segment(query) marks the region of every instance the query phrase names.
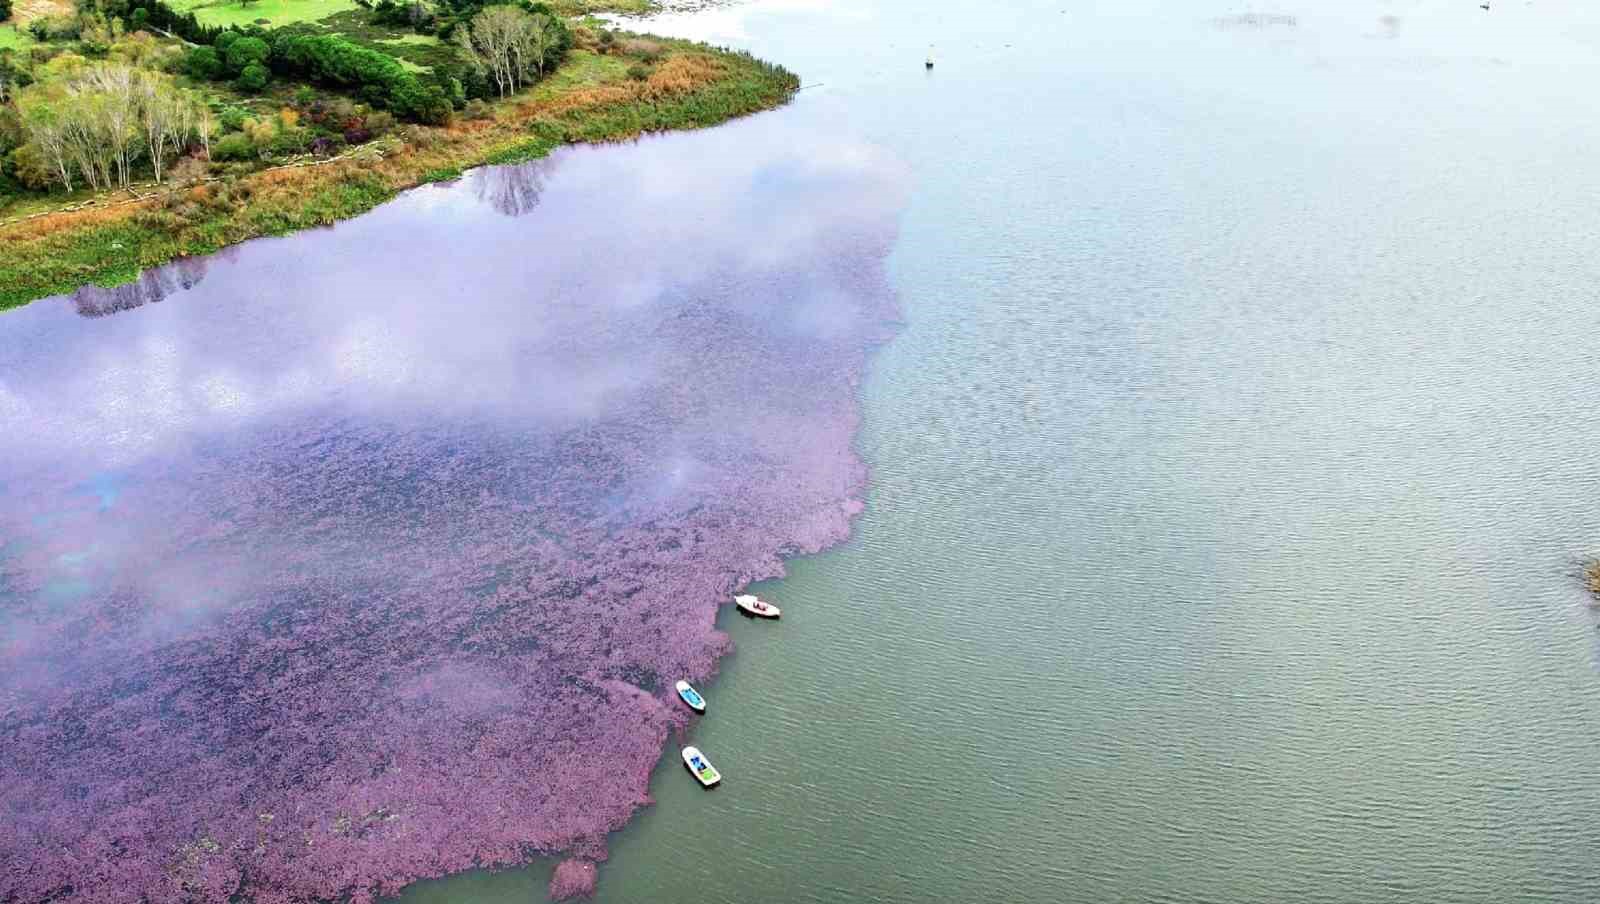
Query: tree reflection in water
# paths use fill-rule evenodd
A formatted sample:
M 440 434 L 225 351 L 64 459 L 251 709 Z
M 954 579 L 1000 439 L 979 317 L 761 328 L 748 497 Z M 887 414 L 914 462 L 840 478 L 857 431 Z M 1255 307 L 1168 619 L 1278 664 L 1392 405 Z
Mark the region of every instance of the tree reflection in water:
M 547 157 L 518 165 L 488 166 L 473 170 L 468 176 L 475 196 L 501 214 L 512 217 L 519 217 L 531 212 L 538 206 L 547 176 L 554 166 L 552 158 Z
M 208 257 L 180 258 L 169 264 L 142 272 L 135 281 L 114 287 L 84 286 L 71 295 L 75 311 L 82 317 L 96 318 L 158 302 L 178 291 L 186 291 L 197 285 L 204 279 L 212 258 Z M 232 255 L 234 249 L 230 248 L 217 255 L 226 259 Z

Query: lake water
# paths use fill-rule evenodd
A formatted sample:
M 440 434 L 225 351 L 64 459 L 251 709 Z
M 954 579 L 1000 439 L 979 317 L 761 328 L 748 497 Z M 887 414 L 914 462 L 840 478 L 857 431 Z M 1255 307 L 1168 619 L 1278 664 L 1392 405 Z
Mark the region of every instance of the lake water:
M 667 256 L 605 257 L 592 249 L 637 226 L 659 237 L 742 210 L 734 238 L 706 227 L 711 247 L 802 248 L 813 268 L 844 259 L 867 271 L 885 250 L 902 326 L 869 360 L 856 447 L 872 471 L 866 506 L 849 541 L 758 587 L 786 610 L 780 625 L 717 617 L 736 647 L 704 687 L 712 712 L 686 734 L 726 775 L 716 793 L 697 789 L 668 749 L 648 779 L 653 802 L 610 838 L 596 901 L 1589 902 L 1600 896 L 1600 726 L 1595 623 L 1574 572 L 1600 539 L 1600 425 L 1589 414 L 1596 391 L 1600 109 L 1600 12 L 1576 3 L 1375 2 L 1254 5 L 1118 0 L 992 5 L 767 1 L 665 16 L 651 27 L 747 48 L 796 69 L 808 86 L 789 108 L 713 131 L 556 158 L 531 189 L 427 189 L 313 241 L 347 242 L 319 265 L 326 280 L 398 269 L 414 246 L 372 261 L 381 235 L 430 229 L 440 284 L 475 285 L 477 256 L 450 246 L 515 248 L 507 222 L 628 287 L 714 282 Z M 409 904 L 540 900 L 554 864 L 419 883 L 400 898 Z M 180 308 L 227 284 L 226 268 L 273 263 L 269 242 L 214 263 L 195 290 L 104 319 L 20 312 L 40 337 Z M 762 265 L 749 296 L 781 296 L 810 270 Z M 115 482 L 85 485 L 86 498 L 115 506 Z M 458 292 L 463 318 L 484 301 Z M 809 162 L 833 178 L 797 180 Z M 866 277 L 850 297 L 877 297 Z

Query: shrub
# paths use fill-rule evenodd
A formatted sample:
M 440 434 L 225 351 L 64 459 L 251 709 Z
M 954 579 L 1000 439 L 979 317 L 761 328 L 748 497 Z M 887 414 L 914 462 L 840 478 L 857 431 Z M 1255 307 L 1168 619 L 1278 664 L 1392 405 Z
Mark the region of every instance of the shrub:
M 630 79 L 641 82 L 648 79 L 652 71 L 650 67 L 642 63 L 636 63 L 627 70 L 627 74 Z
M 238 107 L 229 106 L 224 108 L 218 115 L 218 121 L 225 132 L 237 132 L 242 130 L 249 114 L 244 110 Z
M 217 52 L 213 47 L 205 46 L 197 46 L 190 49 L 185 58 L 184 67 L 185 71 L 192 77 L 203 80 L 214 80 L 220 78 L 223 73 L 223 64 Z
M 261 63 L 251 63 L 242 70 L 235 82 L 236 86 L 242 91 L 250 93 L 258 93 L 265 89 L 270 79 L 270 73 Z
M 107 22 L 103 16 L 97 14 L 92 16 L 82 16 L 78 23 L 78 36 L 80 40 L 80 50 L 86 55 L 94 57 L 104 57 L 109 51 L 112 43 L 117 36 L 115 31 Z
M 310 152 L 318 156 L 325 157 L 337 155 L 345 148 L 344 140 L 340 137 L 323 135 L 313 139 L 307 147 Z
M 484 101 L 480 99 L 474 99 L 467 102 L 462 114 L 469 120 L 480 120 L 492 118 L 493 114 L 492 108 Z
M 4 22 L 11 18 L 12 12 L 12 4 L 11 0 L 0 0 L 0 22 Z
M 374 136 L 381 136 L 393 130 L 395 123 L 395 117 L 387 111 L 371 111 L 365 118 L 364 127 Z
M 7 168 L 11 177 L 24 187 L 34 191 L 47 191 L 55 184 L 56 178 L 43 155 L 35 145 L 27 143 L 13 150 L 9 156 L 9 164 Z
M 0 49 L 0 104 L 4 101 L 10 91 L 31 85 L 33 81 L 30 69 L 21 63 L 19 56 L 9 49 Z M 0 131 L 4 131 L 4 112 L 0 112 Z
M 245 36 L 236 39 L 229 44 L 223 52 L 228 72 L 239 77 L 248 68 L 253 65 L 264 67 L 270 54 L 270 48 L 264 40 L 256 37 Z
M 628 39 L 621 44 L 620 51 L 626 55 L 639 57 L 649 62 L 659 60 L 663 52 L 662 46 L 654 41 L 643 39 Z
M 265 151 L 274 156 L 289 156 L 303 152 L 312 141 L 312 135 L 308 130 L 297 128 L 280 128 L 265 145 Z
M 248 136 L 241 132 L 233 132 L 224 136 L 212 145 L 212 159 L 223 161 L 236 160 L 246 160 L 255 158 L 257 154 L 255 147 Z
M 209 168 L 205 161 L 197 157 L 185 157 L 174 164 L 170 171 L 170 181 L 176 185 L 183 186 L 196 184 L 206 178 L 209 174 Z
M 55 16 L 47 16 L 34 19 L 28 24 L 28 31 L 37 40 L 42 42 L 75 40 L 81 35 L 81 27 L 77 17 Z

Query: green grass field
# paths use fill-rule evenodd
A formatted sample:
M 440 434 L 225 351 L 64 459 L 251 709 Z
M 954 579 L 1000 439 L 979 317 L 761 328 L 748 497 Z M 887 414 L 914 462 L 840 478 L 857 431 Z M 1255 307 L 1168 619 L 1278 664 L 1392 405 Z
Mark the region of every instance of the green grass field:
M 331 15 L 357 8 L 353 0 L 253 0 L 246 5 L 234 0 L 172 0 L 171 5 L 183 12 L 193 11 L 203 24 L 222 26 L 245 26 L 265 18 L 273 27 L 302 22 L 315 22 Z
M 549 100 L 571 89 L 592 86 L 619 80 L 624 76 L 633 61 L 618 56 L 605 56 L 579 49 L 569 52 L 566 62 L 554 72 L 537 83 L 529 93 L 530 98 L 537 101 Z
M 12 21 L 0 26 L 0 50 L 7 49 L 15 49 L 20 50 L 32 45 L 35 40 Z

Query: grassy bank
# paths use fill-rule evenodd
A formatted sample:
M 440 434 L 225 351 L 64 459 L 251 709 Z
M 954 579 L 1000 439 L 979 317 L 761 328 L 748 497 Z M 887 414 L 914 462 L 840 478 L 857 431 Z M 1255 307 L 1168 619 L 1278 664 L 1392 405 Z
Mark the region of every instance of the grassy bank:
M 235 0 L 173 0 L 171 5 L 183 12 L 194 12 L 203 24 L 224 26 L 244 26 L 252 24 L 282 25 L 320 22 L 332 15 L 360 9 L 354 0 L 250 0 L 249 4 Z M 577 16 L 599 13 L 646 14 L 657 8 L 654 0 L 556 0 L 549 5 L 562 15 Z
M 583 50 L 574 51 L 561 68 L 531 91 L 491 106 L 482 119 L 459 119 L 447 127 L 408 126 L 341 159 L 302 166 L 286 166 L 184 188 L 170 188 L 145 199 L 116 206 L 57 212 L 0 228 L 0 310 L 89 284 L 114 285 L 132 280 L 140 270 L 183 256 L 206 254 L 246 239 L 328 224 L 365 212 L 410 186 L 454 177 L 471 166 L 532 160 L 565 143 L 621 140 L 653 131 L 704 127 L 785 103 L 799 86 L 794 74 L 748 56 L 684 42 L 659 41 L 665 55 L 645 79 L 609 59 Z

